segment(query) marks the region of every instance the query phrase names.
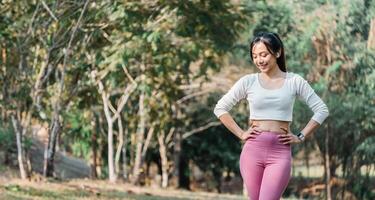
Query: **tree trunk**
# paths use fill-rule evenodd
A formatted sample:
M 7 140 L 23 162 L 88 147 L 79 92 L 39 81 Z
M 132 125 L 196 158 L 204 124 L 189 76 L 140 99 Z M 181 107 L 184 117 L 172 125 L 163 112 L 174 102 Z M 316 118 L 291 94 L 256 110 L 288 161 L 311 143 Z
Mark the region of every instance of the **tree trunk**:
M 217 186 L 216 184 L 216 189 L 218 193 L 222 193 L 221 191 L 222 183 L 221 184 L 222 179 L 221 176 L 223 175 L 219 172 L 215 172 L 214 170 L 213 174 L 215 182 L 216 180 Z
M 106 92 L 102 91 L 103 108 L 104 110 L 108 128 L 107 132 L 108 142 L 108 163 L 109 181 L 111 182 L 115 182 L 117 178 L 116 175 L 114 167 L 114 159 L 113 136 L 113 121 L 110 112 L 109 107 L 110 101 L 108 96 Z
M 115 182 L 117 178 L 116 175 L 116 173 L 114 167 L 114 159 L 113 154 L 114 156 L 113 139 L 113 125 L 111 120 L 109 121 L 108 122 L 108 162 L 109 180 L 111 182 Z
M 99 77 L 102 79 L 97 80 L 97 71 L 95 70 L 91 72 L 91 78 L 98 84 L 98 88 L 100 95 L 101 93 L 103 103 L 103 107 L 108 126 L 108 160 L 109 182 L 115 182 L 117 178 L 115 167 L 114 157 L 113 138 L 113 124 L 117 119 L 119 117 L 122 110 L 130 96 L 131 93 L 136 89 L 137 85 L 135 81 L 130 75 L 125 67 L 123 67 L 125 73 L 132 83 L 131 85 L 127 86 L 123 94 L 120 99 L 117 110 L 111 105 L 110 99 L 110 95 L 106 93 L 103 83 L 100 81 L 105 77 Z M 111 116 L 110 110 L 115 114 Z
M 159 148 L 159 152 L 161 160 L 162 176 L 162 187 L 165 188 L 168 186 L 168 164 L 167 153 L 167 149 L 164 140 L 164 131 L 162 135 L 161 133 L 158 137 Z
M 187 172 L 189 169 L 189 162 L 185 155 L 184 155 L 182 151 L 180 154 L 180 163 L 178 167 L 179 167 L 179 188 L 184 188 L 182 189 L 190 190 L 190 178 L 188 174 L 189 173 L 184 173 Z
M 83 15 L 88 5 L 89 1 L 90 0 L 86 0 L 86 1 L 76 24 L 72 30 L 69 41 L 65 50 L 64 55 L 63 63 L 61 69 L 55 68 L 60 72 L 58 80 L 59 80 L 58 84 L 58 90 L 53 103 L 53 117 L 50 129 L 48 145 L 47 159 L 43 174 L 48 177 L 52 177 L 54 172 L 54 159 L 56 148 L 56 144 L 58 139 L 61 132 L 61 128 L 62 128 L 60 120 L 60 115 L 62 103 L 62 95 L 64 90 L 65 78 L 65 74 L 66 68 L 71 51 L 71 47 L 77 30 L 83 17 Z
M 141 160 L 141 165 L 143 165 L 146 155 L 148 147 L 151 142 L 152 137 L 155 129 L 154 124 L 152 124 L 147 133 L 146 139 L 144 144 L 143 146 Z
M 118 120 L 119 135 L 117 148 L 115 158 L 115 165 L 116 173 L 119 174 L 120 172 L 120 158 L 121 154 L 124 144 L 124 136 L 122 123 L 121 116 L 119 116 L 117 122 Z
M 97 142 L 98 122 L 97 117 L 95 114 L 95 112 L 92 112 L 93 117 L 91 122 L 92 124 L 92 128 L 91 143 L 92 159 L 91 164 L 92 162 L 91 169 L 91 178 L 95 179 L 99 176 L 97 176 L 97 170 L 96 172 L 97 166 Z
M 105 147 L 105 142 L 102 140 L 101 140 L 97 143 L 98 147 L 98 151 L 99 153 L 97 155 L 97 173 L 98 177 L 102 177 L 102 172 L 103 166 L 104 160 L 103 162 L 102 152 L 104 151 Z M 100 132 L 98 132 L 102 135 L 106 135 L 107 134 L 105 130 L 104 129 L 103 124 L 105 123 L 103 117 L 104 116 L 100 113 L 99 112 L 98 117 L 99 122 L 98 124 Z
M 138 125 L 137 133 L 136 138 L 136 143 L 137 141 L 136 147 L 135 158 L 133 172 L 133 178 L 132 182 L 133 184 L 137 184 L 139 181 L 139 179 L 141 164 L 142 149 L 144 140 L 145 124 L 145 116 L 144 101 L 145 93 L 142 91 L 139 98 L 139 113 L 140 121 Z
M 128 175 L 127 162 L 128 158 L 127 160 L 127 145 L 128 141 L 127 143 L 128 133 L 128 129 L 126 129 L 125 132 L 124 141 L 124 145 L 122 147 L 122 156 L 123 160 L 122 164 L 123 172 L 123 177 L 126 181 L 128 179 Z
M 11 118 L 15 132 L 16 132 L 17 153 L 17 155 L 21 179 L 27 179 L 28 176 L 24 166 L 24 156 L 22 142 L 22 130 L 19 129 L 22 127 L 20 127 L 18 122 L 12 114 Z
M 180 179 L 180 169 L 181 151 L 182 135 L 179 131 L 181 130 L 178 128 L 177 127 L 177 131 L 174 137 L 174 141 L 173 156 L 174 166 L 173 170 L 173 174 L 171 182 L 173 183 L 175 187 L 179 188 L 181 180 Z
M 129 172 L 131 180 L 129 181 L 133 181 L 133 173 L 132 175 L 133 171 L 132 170 L 134 169 L 135 161 L 136 144 L 137 143 L 136 138 L 136 133 L 131 133 L 130 138 L 130 144 L 131 142 L 129 151 L 130 156 L 129 161 L 129 166 L 131 166 L 130 172 Z
M 97 169 L 97 148 L 95 143 L 92 143 L 92 159 L 91 174 L 91 178 L 94 179 L 98 178 Z M 94 133 L 92 138 L 92 142 L 95 138 L 96 140 L 96 134 Z
M 375 18 L 372 18 L 370 24 L 369 37 L 368 35 L 367 47 L 368 49 L 372 49 L 375 50 Z
M 54 114 L 50 129 L 48 141 L 47 153 L 47 157 L 45 163 L 43 174 L 44 176 L 49 177 L 53 177 L 54 171 L 54 158 L 56 149 L 56 145 L 57 139 L 61 131 L 61 126 L 59 117 L 59 113 L 58 108 L 55 108 Z M 59 105 L 54 105 L 57 106 Z
M 173 139 L 174 146 L 173 147 L 173 160 L 174 166 L 172 174 L 171 183 L 174 187 L 178 188 L 181 186 L 180 183 L 182 180 L 180 176 L 180 164 L 182 136 L 180 132 L 181 129 L 178 126 L 177 128 L 173 127 L 168 135 L 175 133 Z M 181 113 L 180 104 L 178 103 L 174 103 L 172 107 L 173 113 L 173 118 L 178 122 L 181 118 Z M 169 142 L 168 140 L 167 143 Z
M 331 192 L 331 186 L 330 182 L 331 178 L 330 161 L 329 148 L 329 132 L 328 125 L 327 125 L 325 141 L 325 165 L 326 183 L 326 198 L 327 200 L 331 200 L 332 199 Z
M 66 62 L 64 62 L 63 67 L 63 68 L 60 72 L 60 78 L 58 78 L 58 87 L 57 92 L 52 98 L 53 114 L 48 134 L 48 139 L 47 154 L 45 158 L 43 170 L 43 175 L 46 177 L 53 177 L 54 173 L 54 155 L 55 157 L 57 139 L 58 139 L 62 128 L 60 120 L 60 115 L 62 103 L 61 98 L 62 100 L 62 94 L 64 90 L 64 79 Z M 66 58 L 67 54 L 66 52 L 65 56 Z

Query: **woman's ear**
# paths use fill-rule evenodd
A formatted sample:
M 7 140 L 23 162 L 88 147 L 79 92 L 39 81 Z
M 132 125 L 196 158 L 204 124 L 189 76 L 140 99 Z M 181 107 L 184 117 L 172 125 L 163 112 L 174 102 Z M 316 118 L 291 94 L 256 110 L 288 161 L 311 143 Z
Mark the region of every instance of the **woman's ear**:
M 279 58 L 281 54 L 280 51 L 276 53 L 276 57 Z

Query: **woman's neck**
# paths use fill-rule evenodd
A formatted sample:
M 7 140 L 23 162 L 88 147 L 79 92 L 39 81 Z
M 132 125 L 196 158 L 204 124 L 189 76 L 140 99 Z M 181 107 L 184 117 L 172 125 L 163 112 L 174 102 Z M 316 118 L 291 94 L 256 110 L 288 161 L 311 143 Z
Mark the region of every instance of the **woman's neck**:
M 276 67 L 273 67 L 273 69 L 267 72 L 261 72 L 265 78 L 269 79 L 273 79 L 277 78 L 284 77 L 284 72 L 280 70 L 278 66 L 274 66 Z

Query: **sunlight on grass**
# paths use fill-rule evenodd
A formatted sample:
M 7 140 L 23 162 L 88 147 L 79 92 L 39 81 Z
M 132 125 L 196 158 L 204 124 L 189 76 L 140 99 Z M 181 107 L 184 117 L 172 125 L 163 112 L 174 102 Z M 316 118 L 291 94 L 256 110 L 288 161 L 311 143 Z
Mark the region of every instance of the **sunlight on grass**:
M 148 194 L 128 194 L 130 193 L 115 190 L 101 191 L 96 194 L 85 191 L 79 189 L 75 190 L 70 190 L 66 189 L 62 190 L 54 191 L 46 189 L 35 189 L 35 188 L 16 185 L 8 185 L 6 186 L 1 186 L 0 189 L 1 194 L 0 197 L 1 200 L 27 200 L 31 199 L 40 200 L 54 200 L 58 199 L 65 200 L 72 200 L 76 199 L 79 200 L 108 199 L 142 200 L 183 200 L 202 199 L 191 194 L 191 198 L 173 197 L 156 196 Z

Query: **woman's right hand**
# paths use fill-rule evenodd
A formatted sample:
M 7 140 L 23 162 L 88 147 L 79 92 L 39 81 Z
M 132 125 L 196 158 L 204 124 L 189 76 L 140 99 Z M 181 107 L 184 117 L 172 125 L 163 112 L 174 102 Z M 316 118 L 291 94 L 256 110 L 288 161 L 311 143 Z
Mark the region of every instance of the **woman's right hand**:
M 257 138 L 255 137 L 261 133 L 261 131 L 258 127 L 257 125 L 253 125 L 246 131 L 242 132 L 241 136 L 240 137 L 241 140 L 244 141 L 249 140 L 247 139 L 252 139 Z

